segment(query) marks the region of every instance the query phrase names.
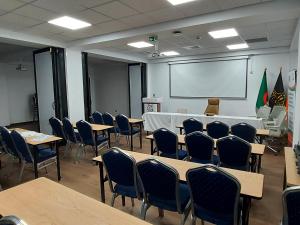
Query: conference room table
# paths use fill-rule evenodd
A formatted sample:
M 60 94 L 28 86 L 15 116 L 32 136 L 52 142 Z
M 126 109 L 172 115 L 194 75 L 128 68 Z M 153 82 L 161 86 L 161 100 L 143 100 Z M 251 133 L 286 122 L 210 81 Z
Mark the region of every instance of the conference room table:
M 38 178 L 38 170 L 37 166 L 38 158 L 39 146 L 46 145 L 53 145 L 56 153 L 57 167 L 57 177 L 60 182 L 61 179 L 60 164 L 59 149 L 57 145 L 57 142 L 64 140 L 63 139 L 59 137 L 53 135 L 49 135 L 37 132 L 24 129 L 20 128 L 14 128 L 9 130 L 13 130 L 17 131 L 24 137 L 27 144 L 33 147 L 34 168 L 35 178 Z
M 250 143 L 251 147 L 251 157 L 254 162 L 257 159 L 258 160 L 257 167 L 252 169 L 254 170 L 254 169 L 258 172 L 260 172 L 261 164 L 261 159 L 264 153 L 265 149 L 266 146 L 264 144 Z M 145 138 L 150 140 L 151 149 L 150 152 L 152 156 L 155 153 L 154 148 L 154 143 L 153 145 L 154 139 L 153 134 L 147 136 Z M 182 146 L 183 145 L 185 145 L 185 135 L 179 134 L 178 135 L 178 144 Z M 216 139 L 214 139 L 215 143 L 215 149 L 216 147 Z
M 300 186 L 300 174 L 298 174 L 297 158 L 296 157 L 295 153 L 291 147 L 286 147 L 284 148 L 285 162 L 284 174 L 283 185 L 283 189 L 294 186 Z
M 248 223 L 249 214 L 251 199 L 262 199 L 263 195 L 263 191 L 264 175 L 256 173 L 249 172 L 231 169 L 220 167 L 230 174 L 236 178 L 237 178 L 241 185 L 241 195 L 243 198 L 243 207 L 242 209 L 243 213 L 242 224 L 247 225 Z M 186 182 L 186 173 L 189 169 L 198 167 L 202 165 L 202 164 L 181 160 L 173 159 L 141 153 L 129 151 L 121 150 L 131 156 L 138 162 L 147 159 L 152 158 L 156 159 L 173 167 L 178 171 L 180 180 Z M 104 168 L 102 159 L 101 155 L 97 157 L 93 158 L 93 161 L 97 162 L 99 166 L 100 180 L 100 200 L 105 203 L 105 189 L 104 184 L 107 180 L 107 177 L 104 177 Z
M 104 125 L 96 124 L 90 124 L 95 137 L 95 141 L 96 140 L 98 132 L 104 131 L 108 131 L 111 128 L 113 128 L 113 126 Z M 106 132 L 108 133 L 108 144 L 110 148 L 111 144 L 110 132 Z M 77 128 L 76 123 L 73 123 L 73 127 L 76 128 Z M 97 152 L 96 153 L 97 155 Z
M 112 225 L 150 225 L 149 223 L 115 208 L 109 206 L 87 196 L 46 178 L 41 178 L 19 185 L 1 192 L 0 193 L 0 211 L 3 216 L 11 215 L 15 215 L 17 216 L 29 225 L 74 225 L 78 224 L 91 225 L 103 225 L 107 224 Z

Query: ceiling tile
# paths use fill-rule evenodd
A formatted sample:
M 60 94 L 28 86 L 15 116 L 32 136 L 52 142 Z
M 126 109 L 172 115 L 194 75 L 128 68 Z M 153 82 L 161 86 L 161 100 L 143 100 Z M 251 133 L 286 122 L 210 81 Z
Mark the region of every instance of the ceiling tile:
M 19 15 L 11 13 L 7 14 L 6 14 L 0 17 L 0 20 L 2 23 L 15 24 L 15 26 L 22 27 L 27 27 L 36 25 L 40 23 L 42 23 L 42 21 L 33 19 Z
M 185 17 L 185 15 L 174 7 L 168 7 L 170 8 L 166 8 L 159 10 L 148 13 L 145 14 L 149 16 L 152 18 L 152 19 L 159 23 L 159 22 L 163 22 L 166 21 L 179 19 Z
M 85 9 L 84 7 L 78 4 L 74 3 L 74 1 L 72 0 L 38 0 L 32 3 L 32 4 L 42 8 L 46 9 L 59 13 L 69 13 L 81 11 Z
M 57 14 L 45 9 L 40 8 L 29 4 L 15 10 L 14 13 L 17 14 L 33 18 L 41 20 L 46 21 L 53 19 L 58 16 L 57 15 Z
M 220 7 L 224 10 L 225 9 L 235 8 L 237 7 L 246 6 L 248 5 L 261 3 L 261 0 L 215 0 Z
M 106 33 L 115 32 L 127 29 L 129 27 L 123 23 L 122 23 L 118 21 L 114 20 L 114 21 L 107 22 L 99 24 L 94 27 L 95 30 L 97 30 L 103 34 Z
M 131 28 L 144 26 L 156 23 L 157 22 L 150 17 L 144 14 L 140 14 L 138 15 L 127 17 L 120 19 L 120 21 L 126 24 Z
M 89 8 L 100 5 L 101 4 L 102 4 L 112 1 L 110 0 L 73 0 L 75 1 L 79 4 L 85 7 Z
M 116 19 L 133 15 L 137 14 L 139 13 L 135 10 L 117 1 L 114 1 L 94 8 L 93 9 L 99 12 L 103 13 L 103 14 Z
M 144 0 L 120 0 L 120 1 L 133 8 L 140 12 L 148 12 L 164 8 L 169 7 L 170 7 L 170 3 L 169 3 L 165 0 Z
M 27 3 L 17 0 L 0 0 L 0 9 L 6 11 L 10 11 L 15 9 Z
M 96 24 L 104 22 L 111 20 L 112 19 L 100 13 L 96 12 L 92 10 L 87 9 L 87 10 L 82 11 L 78 13 L 74 14 L 74 17 L 81 19 L 92 24 Z
M 61 33 L 66 31 L 66 29 L 61 27 L 57 26 L 47 23 L 44 23 L 28 28 L 29 33 L 30 31 L 38 33 L 40 32 L 41 33 L 46 33 L 48 32 L 50 34 L 54 34 Z
M 187 16 L 194 16 L 212 12 L 216 12 L 221 10 L 221 8 L 216 4 L 215 0 L 204 0 L 200 1 L 197 1 L 191 2 L 187 4 L 184 4 L 176 6 L 177 9 L 181 11 Z

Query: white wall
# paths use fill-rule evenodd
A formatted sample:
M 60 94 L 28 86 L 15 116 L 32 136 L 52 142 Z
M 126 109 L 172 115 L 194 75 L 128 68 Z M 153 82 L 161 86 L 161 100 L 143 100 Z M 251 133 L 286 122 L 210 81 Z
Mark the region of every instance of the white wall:
M 17 71 L 16 69 L 18 62 L 15 60 L 10 62 L 0 62 L 0 103 L 1 107 L 0 112 L 0 125 L 9 125 L 11 124 L 32 121 L 33 117 L 33 113 L 32 106 L 31 97 L 35 92 L 34 70 L 33 66 L 33 62 L 24 62 L 28 71 Z
M 82 64 L 82 60 L 81 51 L 76 49 L 67 48 L 66 50 L 65 48 L 66 61 L 65 59 L 66 65 L 66 79 L 67 89 L 68 105 L 69 117 L 71 121 L 77 121 L 83 119 L 84 119 L 85 115 L 84 108 L 84 98 L 83 87 Z
M 243 100 L 235 100 L 221 99 L 220 106 L 220 114 L 224 115 L 241 116 L 256 116 L 255 108 L 257 97 L 263 74 L 265 68 L 267 68 L 267 78 L 269 94 L 270 96 L 276 81 L 281 67 L 282 65 L 282 73 L 285 86 L 286 86 L 288 77 L 288 72 L 290 68 L 290 55 L 287 53 L 283 53 L 279 54 L 259 55 L 253 56 L 249 59 L 248 70 L 247 98 Z M 164 101 L 162 104 L 162 112 L 176 112 L 178 108 L 186 108 L 189 113 L 203 113 L 207 105 L 207 98 L 188 99 L 186 98 L 170 98 L 169 93 L 169 64 L 165 62 L 163 63 L 153 63 L 148 64 L 148 71 L 147 75 L 148 85 L 148 96 L 155 94 L 156 97 L 163 97 Z
M 108 112 L 114 115 L 121 113 L 129 116 L 129 98 L 128 75 L 128 63 L 117 62 L 101 63 L 103 62 L 96 63 L 98 62 L 93 61 L 93 63 L 89 63 L 89 72 L 91 79 L 91 86 L 92 108 L 92 112 L 96 110 L 100 112 Z

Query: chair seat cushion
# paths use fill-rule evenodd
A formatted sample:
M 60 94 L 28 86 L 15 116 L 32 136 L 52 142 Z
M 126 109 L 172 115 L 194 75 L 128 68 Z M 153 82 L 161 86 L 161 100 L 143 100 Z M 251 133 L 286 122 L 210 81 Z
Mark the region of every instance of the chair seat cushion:
M 140 129 L 138 128 L 133 127 L 132 130 L 132 134 L 131 131 L 131 130 L 125 131 L 121 131 L 119 132 L 123 135 L 129 135 L 133 134 L 132 135 L 136 134 L 140 132 Z
M 187 157 L 187 152 L 183 150 L 179 149 L 178 152 L 178 159 L 182 160 L 183 159 L 186 157 Z M 161 153 L 160 156 L 170 158 L 177 159 L 176 154 L 177 153 L 168 154 L 170 153 Z
M 172 200 L 169 200 L 158 198 L 154 196 L 149 196 L 149 203 L 159 208 L 171 211 L 177 211 L 177 208 L 176 199 Z M 179 199 L 180 205 L 180 210 L 183 211 L 186 207 L 190 199 L 190 193 L 187 184 L 183 183 L 179 183 L 179 193 L 180 201 Z
M 42 162 L 46 160 L 56 156 L 56 152 L 52 149 L 50 148 L 46 148 L 48 149 L 43 149 L 39 151 L 38 156 L 38 162 Z
M 134 186 L 128 186 L 116 184 L 114 188 L 115 193 L 116 193 L 120 195 L 133 198 L 137 198 L 137 196 L 136 191 Z
M 215 155 L 213 155 L 213 157 L 212 161 L 210 160 L 203 160 L 193 157 L 192 157 L 190 161 L 193 162 L 203 164 L 211 164 L 211 163 L 215 165 L 218 165 L 219 163 L 219 157 Z

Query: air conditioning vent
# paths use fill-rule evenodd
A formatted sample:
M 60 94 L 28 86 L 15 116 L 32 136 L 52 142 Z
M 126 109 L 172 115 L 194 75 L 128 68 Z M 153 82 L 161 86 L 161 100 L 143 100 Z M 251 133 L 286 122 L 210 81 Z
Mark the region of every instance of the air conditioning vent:
M 245 40 L 246 42 L 251 44 L 252 43 L 264 42 L 268 41 L 267 37 L 260 37 L 262 38 L 257 38 L 249 39 Z
M 189 50 L 193 50 L 202 48 L 203 47 L 199 45 L 196 45 L 192 46 L 186 46 L 182 48 Z

